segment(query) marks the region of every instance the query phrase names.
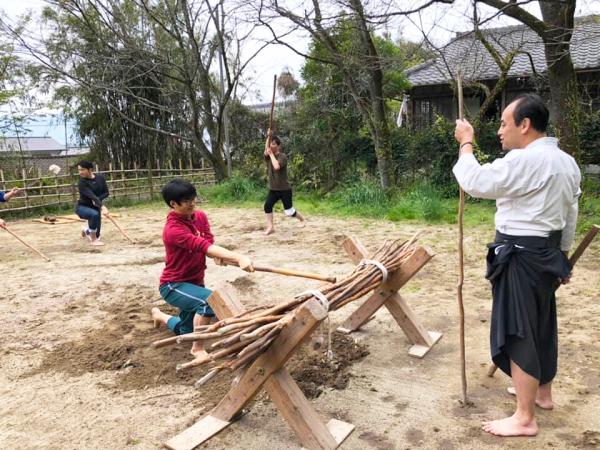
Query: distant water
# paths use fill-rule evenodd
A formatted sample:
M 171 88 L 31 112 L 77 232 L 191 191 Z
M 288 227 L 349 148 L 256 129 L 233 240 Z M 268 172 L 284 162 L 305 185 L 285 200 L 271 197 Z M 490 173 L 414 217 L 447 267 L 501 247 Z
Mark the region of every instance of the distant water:
M 63 116 L 44 115 L 42 116 L 33 116 L 25 122 L 19 131 L 19 136 L 23 137 L 27 136 L 34 137 L 50 137 L 63 145 L 65 144 L 65 122 Z M 66 130 L 69 146 L 80 146 L 80 141 L 77 133 L 76 122 L 72 120 L 68 120 Z M 2 133 L 6 137 L 12 137 L 16 136 L 15 129 L 5 117 L 0 117 L 0 125 Z

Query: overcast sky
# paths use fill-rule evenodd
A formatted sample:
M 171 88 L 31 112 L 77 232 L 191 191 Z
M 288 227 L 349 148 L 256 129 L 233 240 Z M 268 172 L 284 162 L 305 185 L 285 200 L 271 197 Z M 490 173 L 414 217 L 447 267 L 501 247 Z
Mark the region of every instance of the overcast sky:
M 396 20 L 388 26 L 387 31 L 395 38 L 402 36 L 407 39 L 415 41 L 420 41 L 422 37 L 421 32 L 413 23 L 422 21 L 426 30 L 431 31 L 431 36 L 436 44 L 442 44 L 450 40 L 456 31 L 466 31 L 471 29 L 469 4 L 470 0 L 456 0 L 452 6 L 442 5 L 431 7 L 419 16 L 413 15 L 410 20 L 405 18 Z M 283 69 L 289 68 L 296 78 L 300 80 L 300 70 L 303 64 L 303 58 L 285 47 L 281 46 L 271 46 L 262 52 L 253 62 L 246 76 L 251 92 L 246 99 L 245 103 L 270 102 L 273 75 L 280 74 Z M 0 0 L 0 7 L 10 16 L 14 17 L 29 10 L 39 13 L 44 5 L 44 0 Z M 578 0 L 576 15 L 600 14 L 600 0 Z M 297 36 L 294 41 L 295 45 L 303 50 L 307 47 L 309 41 L 305 37 Z M 397 4 L 405 8 L 412 4 L 421 4 L 424 0 L 396 0 Z M 495 26 L 517 23 L 505 18 L 489 24 Z M 533 13 L 540 16 L 536 1 L 527 8 Z M 301 0 L 296 0 L 296 4 L 301 4 Z M 266 33 L 261 38 L 269 37 Z M 486 13 L 483 9 L 482 15 Z

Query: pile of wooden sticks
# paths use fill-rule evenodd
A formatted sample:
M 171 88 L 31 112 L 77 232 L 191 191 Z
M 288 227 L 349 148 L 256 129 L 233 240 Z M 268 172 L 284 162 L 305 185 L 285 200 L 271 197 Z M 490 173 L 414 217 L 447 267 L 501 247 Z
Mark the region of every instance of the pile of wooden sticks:
M 324 285 L 317 289 L 299 294 L 294 299 L 278 305 L 258 307 L 237 316 L 225 319 L 212 324 L 196 328 L 193 333 L 173 337 L 154 342 L 153 346 L 157 348 L 173 344 L 191 341 L 204 340 L 206 349 L 208 353 L 189 362 L 176 366 L 180 370 L 217 361 L 222 362 L 196 383 L 201 386 L 223 370 L 234 371 L 251 363 L 269 347 L 293 316 L 294 311 L 303 303 L 313 297 L 326 304 L 329 311 L 336 310 L 349 303 L 360 298 L 381 284 L 388 274 L 398 270 L 406 260 L 412 256 L 417 248 L 415 235 L 411 240 L 402 242 L 398 240 L 384 243 L 368 260 L 363 260 L 348 276 L 333 284 Z

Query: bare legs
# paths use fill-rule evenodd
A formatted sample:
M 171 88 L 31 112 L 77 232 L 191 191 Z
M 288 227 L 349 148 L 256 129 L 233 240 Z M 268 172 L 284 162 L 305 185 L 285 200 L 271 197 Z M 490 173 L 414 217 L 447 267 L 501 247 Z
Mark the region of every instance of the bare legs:
M 197 358 L 207 354 L 207 353 L 204 349 L 204 345 L 203 341 L 194 341 L 191 349 L 190 353 Z M 207 317 L 196 314 L 194 317 L 194 330 L 198 327 L 203 325 L 207 325 L 211 323 L 211 317 Z
M 266 229 L 265 234 L 268 235 L 272 234 L 274 232 L 273 217 L 273 213 L 266 213 L 267 228 Z
M 154 328 L 159 328 L 161 324 L 165 325 L 166 327 L 167 322 L 172 316 L 162 312 L 159 308 L 155 307 L 154 306 L 151 310 L 152 317 L 154 324 Z
M 306 224 L 306 220 L 297 210 L 295 216 L 300 222 L 300 227 L 304 227 Z
M 172 316 L 161 311 L 156 306 L 151 309 L 152 318 L 154 323 L 154 327 L 157 328 L 162 324 L 166 325 L 168 321 Z M 198 357 L 206 354 L 207 353 L 204 349 L 203 345 L 203 341 L 194 341 L 190 352 L 193 356 Z M 199 326 L 203 325 L 207 325 L 211 323 L 211 317 L 206 317 L 196 314 L 193 321 L 194 329 Z
M 535 404 L 542 409 L 548 410 L 552 410 L 554 406 L 552 395 L 552 382 L 550 382 L 545 384 L 538 387 Z M 508 387 L 507 392 L 512 395 L 516 395 L 516 391 L 514 387 Z
M 268 235 L 272 234 L 275 230 L 274 229 L 274 214 L 272 213 L 266 213 L 266 217 L 267 227 L 264 234 Z M 296 213 L 294 217 L 299 220 L 300 224 L 299 227 L 304 227 L 306 223 L 306 221 L 305 217 L 301 215 L 297 210 Z
M 483 422 L 483 429 L 487 432 L 499 436 L 535 436 L 538 432 L 538 427 L 534 415 L 535 401 L 539 386 L 539 381 L 526 373 L 516 364 L 511 359 L 511 373 L 517 399 L 517 405 L 515 413 L 511 416 L 503 419 Z
M 91 231 L 90 233 L 91 243 L 92 246 L 101 246 L 105 245 L 104 242 L 100 241 L 95 231 Z

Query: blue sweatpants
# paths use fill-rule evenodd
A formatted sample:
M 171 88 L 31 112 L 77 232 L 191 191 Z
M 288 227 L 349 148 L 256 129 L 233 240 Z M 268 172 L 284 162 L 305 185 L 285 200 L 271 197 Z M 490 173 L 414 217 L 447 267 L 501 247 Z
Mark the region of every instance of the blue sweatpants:
M 207 299 L 213 292 L 205 287 L 185 282 L 169 282 L 160 286 L 159 291 L 161 296 L 166 302 L 180 310 L 179 317 L 174 316 L 169 319 L 166 326 L 178 335 L 193 332 L 194 328 L 193 321 L 196 314 L 206 317 L 214 317 L 215 315 L 213 311 L 208 304 Z

